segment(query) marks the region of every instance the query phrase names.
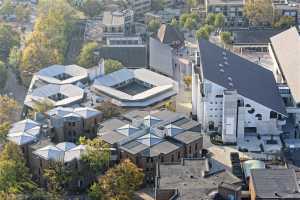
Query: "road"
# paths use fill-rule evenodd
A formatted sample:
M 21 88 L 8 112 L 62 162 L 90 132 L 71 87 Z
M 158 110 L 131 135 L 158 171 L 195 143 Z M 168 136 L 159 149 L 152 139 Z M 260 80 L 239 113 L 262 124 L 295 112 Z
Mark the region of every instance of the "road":
M 27 89 L 22 85 L 19 82 L 14 72 L 13 72 L 11 68 L 8 68 L 8 77 L 6 83 L 6 85 L 4 89 L 4 94 L 6 94 L 11 97 L 12 97 L 17 100 L 20 104 L 23 104 L 25 97 Z

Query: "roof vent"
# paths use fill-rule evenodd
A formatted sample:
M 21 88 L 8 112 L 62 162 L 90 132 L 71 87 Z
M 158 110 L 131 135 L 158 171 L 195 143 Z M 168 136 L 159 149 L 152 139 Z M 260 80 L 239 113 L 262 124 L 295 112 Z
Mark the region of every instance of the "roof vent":
M 223 58 L 224 60 L 228 60 L 228 57 L 224 56 Z
M 226 56 L 226 52 L 224 51 L 221 53 L 225 56 Z
M 226 65 L 228 65 L 230 64 L 226 61 L 224 61 L 225 66 Z
M 223 67 L 224 65 L 220 63 L 219 66 L 219 67 Z
M 233 83 L 231 82 L 229 82 L 229 86 L 233 87 Z
M 224 73 L 224 69 L 220 69 L 220 72 Z
M 227 80 L 232 81 L 232 78 L 230 77 L 227 78 L 229 79 Z

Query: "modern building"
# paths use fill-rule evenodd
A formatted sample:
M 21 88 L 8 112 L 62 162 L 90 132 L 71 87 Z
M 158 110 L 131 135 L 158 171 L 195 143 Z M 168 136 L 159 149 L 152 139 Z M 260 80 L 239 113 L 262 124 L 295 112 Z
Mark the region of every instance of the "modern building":
M 226 199 L 230 199 L 241 200 L 241 185 L 242 181 L 227 171 L 213 159 L 199 158 L 201 159 L 182 159 L 181 162 L 170 164 L 172 163 L 164 163 L 158 164 L 157 169 L 158 173 L 156 178 L 155 193 L 156 193 L 155 200 L 167 200 L 176 199 L 193 200 L 197 199 L 201 200 Z
M 83 136 L 87 138 L 92 139 L 96 137 L 99 123 L 101 122 L 103 117 L 102 112 L 92 108 L 84 107 L 70 108 L 72 107 L 57 107 L 49 111 L 46 113 L 49 120 L 49 124 L 50 132 L 49 134 L 54 142 L 58 143 L 59 142 L 72 142 L 76 143 L 78 141 L 79 137 Z
M 191 74 L 191 61 L 193 57 L 191 55 L 192 52 L 189 52 L 188 48 L 185 47 L 185 41 L 183 33 L 180 32 L 171 26 L 163 24 L 159 29 L 156 37 L 151 37 L 149 41 L 149 63 L 150 69 L 158 72 L 168 76 L 179 82 L 182 80 L 183 76 Z
M 205 0 L 206 14 L 213 13 L 222 13 L 225 17 L 225 23 L 229 26 L 241 26 L 245 25 L 246 21 L 244 15 L 243 16 L 243 11 L 245 3 L 245 0 Z
M 297 181 L 296 175 L 294 170 L 290 169 L 255 169 L 251 170 L 251 174 L 249 187 L 249 191 L 251 196 L 251 200 L 279 200 L 286 199 L 293 200 L 300 199 L 300 194 L 299 185 Z
M 289 29 L 278 34 L 270 38 L 269 52 L 273 60 L 274 66 L 272 70 L 276 80 L 279 85 L 280 83 L 280 92 L 285 104 L 287 108 L 287 112 L 294 118 L 294 123 L 299 124 L 300 120 L 300 90 L 299 92 L 300 80 L 299 78 L 300 74 L 300 61 L 299 57 L 300 51 L 300 39 L 298 31 L 295 27 Z
M 246 136 L 255 135 L 266 136 L 275 135 L 279 136 L 281 132 L 281 128 L 285 123 L 285 119 L 287 115 L 283 101 L 280 95 L 272 72 L 235 54 L 228 51 L 213 44 L 203 39 L 199 41 L 199 52 L 197 53 L 196 64 L 193 69 L 192 82 L 192 105 L 193 103 L 192 113 L 202 125 L 203 129 L 210 132 L 218 132 L 222 134 L 222 139 L 224 143 L 236 143 L 239 141 L 243 141 Z
M 180 162 L 181 158 L 196 158 L 200 156 L 203 143 L 202 137 L 198 123 L 189 119 L 184 115 L 165 110 L 156 110 L 152 111 L 140 110 L 136 110 L 125 114 L 118 118 L 111 119 L 101 124 L 98 133 L 101 139 L 108 143 L 111 147 L 119 149 L 119 160 L 130 158 L 136 165 L 144 170 L 145 176 L 145 182 L 154 183 L 156 163 L 169 163 Z
M 151 10 L 151 0 L 128 0 L 130 8 L 133 10 L 135 18 L 138 18 L 143 16 L 143 15 Z
M 110 98 L 112 103 L 118 106 L 123 107 L 146 107 L 163 101 L 172 97 L 176 95 L 178 91 L 178 86 L 176 82 L 171 79 L 167 77 L 151 71 L 146 69 L 129 69 L 125 68 L 100 77 L 95 80 L 92 86 L 94 92 L 99 94 L 104 95 Z
M 122 36 L 129 35 L 134 31 L 134 23 L 133 25 L 134 17 L 134 11 L 133 11 L 129 9 L 128 10 L 120 11 L 105 11 L 103 14 L 103 22 L 102 20 L 103 26 L 103 34 L 105 38 L 110 37 L 118 37 Z

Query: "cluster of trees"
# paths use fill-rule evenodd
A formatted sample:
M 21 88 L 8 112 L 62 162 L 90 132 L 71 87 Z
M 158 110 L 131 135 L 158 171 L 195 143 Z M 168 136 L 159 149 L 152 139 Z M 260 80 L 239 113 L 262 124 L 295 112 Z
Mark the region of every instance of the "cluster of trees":
M 199 17 L 197 13 L 191 12 L 193 13 L 186 13 L 181 15 L 179 21 L 180 28 L 181 27 L 187 29 L 191 31 L 191 30 L 195 30 L 197 28 L 199 21 Z
M 0 155 L 0 199 L 7 200 L 27 199 L 29 196 L 31 200 L 32 199 L 53 199 L 52 196 L 39 187 L 31 180 L 31 176 L 29 170 L 26 166 L 22 151 L 16 144 L 10 142 L 5 144 L 3 149 Z
M 104 8 L 104 1 L 98 0 L 68 0 L 69 3 L 75 8 L 85 14 L 86 17 L 94 17 L 98 16 L 103 12 Z
M 273 11 L 272 0 L 248 0 L 245 5 L 244 8 L 244 13 L 248 20 L 250 26 L 272 26 L 275 28 L 287 28 L 295 24 L 295 18 L 288 16 L 279 16 L 279 14 Z
M 33 32 L 29 36 L 26 40 L 24 49 L 21 54 L 20 63 L 20 68 L 22 79 L 26 84 L 30 80 L 32 73 L 37 71 L 43 67 L 53 64 L 64 63 L 64 58 L 66 53 L 73 28 L 78 16 L 77 15 L 78 13 L 64 0 L 53 0 L 51 1 L 40 1 L 38 8 L 38 16 L 35 23 Z
M 96 42 L 91 42 L 87 43 L 83 46 L 77 59 L 78 66 L 79 65 L 83 67 L 88 68 L 98 65 L 98 58 L 96 54 L 94 53 L 98 46 Z
M 132 200 L 134 193 L 143 182 L 144 178 L 144 175 L 141 169 L 137 168 L 129 159 L 123 161 L 118 165 L 110 169 L 96 182 L 92 185 L 89 192 L 89 196 L 92 200 L 109 199 Z
M 16 19 L 16 21 L 21 22 L 28 22 L 30 19 L 31 11 L 31 7 L 27 4 L 22 4 L 18 3 L 16 4 L 11 1 L 13 0 L 4 0 L 0 8 L 0 16 L 1 14 L 4 18 L 5 19 L 6 17 L 14 15 Z
M 155 33 L 157 32 L 161 25 L 161 24 L 160 20 L 156 19 L 151 19 L 148 23 L 147 25 L 148 31 Z
M 221 29 L 225 24 L 225 18 L 223 14 L 221 13 L 215 14 L 209 13 L 205 20 L 205 24 L 196 31 L 195 35 L 197 39 L 203 38 L 208 39 L 210 34 L 216 29 Z

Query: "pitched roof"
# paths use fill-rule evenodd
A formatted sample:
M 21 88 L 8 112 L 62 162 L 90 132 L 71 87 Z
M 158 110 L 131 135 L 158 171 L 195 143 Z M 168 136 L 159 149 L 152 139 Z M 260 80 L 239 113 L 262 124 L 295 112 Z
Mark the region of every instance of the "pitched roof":
M 270 38 L 275 35 L 281 32 L 283 30 L 273 29 L 258 29 L 260 30 L 252 29 L 242 29 L 244 30 L 239 30 L 233 31 L 234 41 L 233 40 L 234 45 L 241 45 L 245 44 L 250 45 L 261 44 L 266 45 L 270 42 Z
M 75 108 L 69 107 L 63 107 L 59 106 L 59 107 L 54 108 L 46 112 L 49 116 L 53 116 L 56 115 L 63 118 L 66 117 L 73 116 L 77 117 L 81 117 L 85 119 L 87 119 L 95 116 L 100 114 L 101 112 L 93 108 L 87 107 L 79 107 Z
M 64 159 L 64 151 L 55 146 L 50 145 L 36 150 L 34 153 L 35 154 L 45 159 L 46 160 L 51 160 L 60 161 Z
M 202 39 L 199 42 L 201 61 L 201 70 L 204 78 L 229 90 L 237 90 L 238 94 L 263 105 L 280 114 L 286 115 L 285 107 L 282 99 L 280 95 L 272 72 L 235 54 L 228 51 L 213 44 L 206 40 Z
M 292 169 L 253 169 L 255 170 L 251 170 L 251 177 L 253 181 L 254 189 L 257 196 L 257 197 L 261 198 L 272 199 L 284 199 L 288 198 L 293 199 L 300 199 L 300 192 L 296 177 L 295 171 Z
M 129 124 L 127 124 L 123 126 L 116 129 L 116 131 L 126 136 L 129 136 L 133 134 L 137 131 L 139 130 L 139 129 Z
M 183 44 L 184 42 L 184 34 L 180 32 L 180 31 L 168 24 L 163 24 L 159 29 L 157 34 L 157 38 L 159 39 L 161 43 L 168 44 Z
M 300 51 L 300 38 L 297 29 L 293 27 L 271 38 L 271 45 L 277 61 L 281 71 L 292 93 L 292 95 L 296 103 L 300 103 L 300 92 L 299 88 L 300 84 L 300 57 L 299 59 Z

